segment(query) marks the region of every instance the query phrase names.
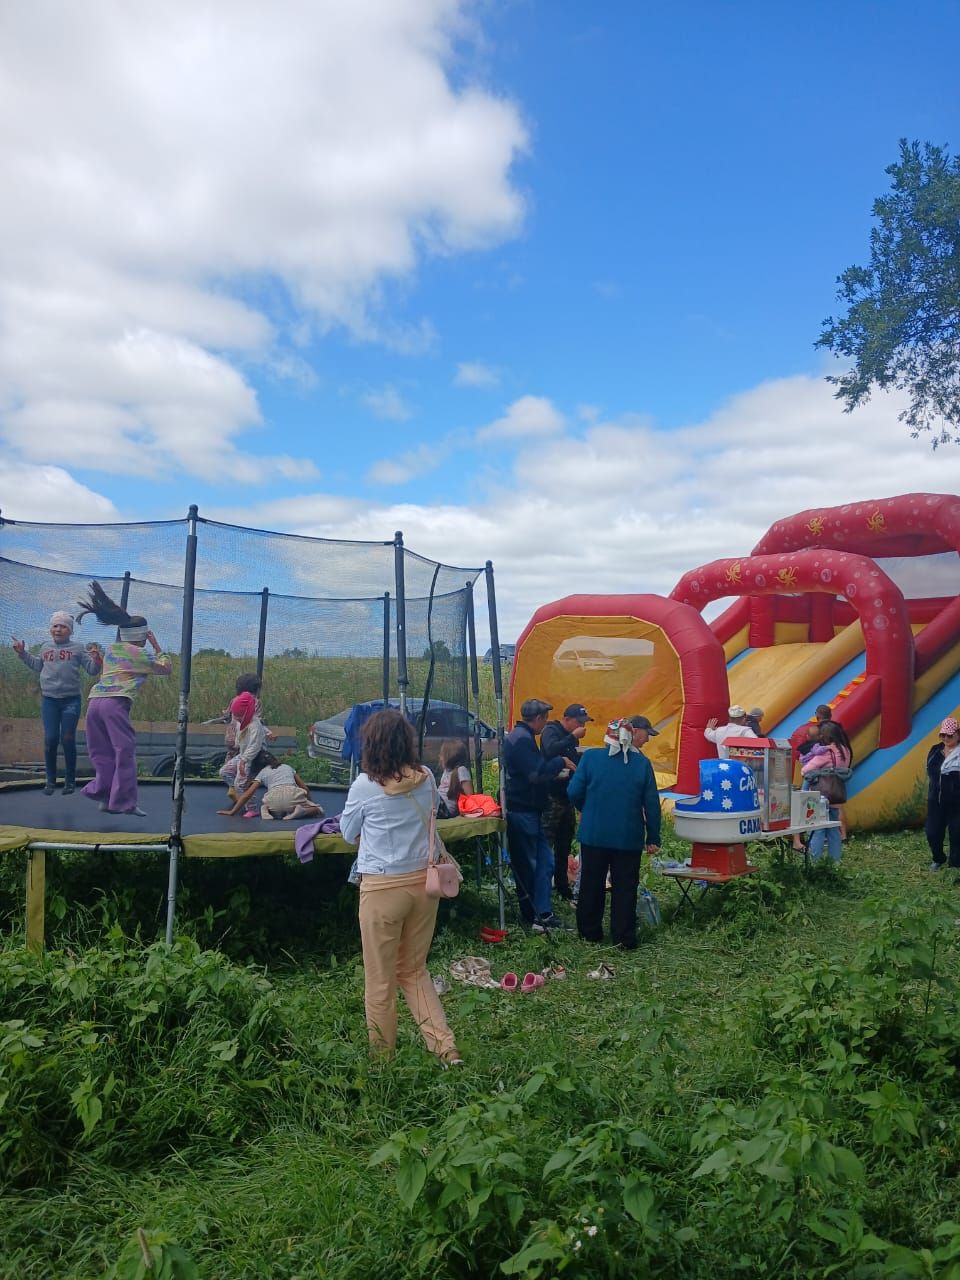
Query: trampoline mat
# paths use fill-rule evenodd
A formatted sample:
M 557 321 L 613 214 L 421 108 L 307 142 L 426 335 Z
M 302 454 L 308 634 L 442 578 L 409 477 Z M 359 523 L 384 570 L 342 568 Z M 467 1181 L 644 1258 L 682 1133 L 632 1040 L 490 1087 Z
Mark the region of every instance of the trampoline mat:
M 112 844 L 167 844 L 173 805 L 170 780 L 141 779 L 138 788 L 138 802 L 147 817 L 103 812 L 78 789 L 73 795 L 63 796 L 59 789 L 51 796 L 46 796 L 40 783 L 0 783 L 0 852 L 22 847 L 30 841 L 94 846 Z M 194 780 L 186 782 L 182 826 L 183 849 L 188 857 L 233 857 L 295 853 L 294 838 L 297 827 L 319 819 L 281 820 L 219 816 L 216 810 L 230 805 L 222 782 Z M 448 843 L 501 830 L 503 823 L 498 819 L 455 818 L 438 824 L 444 840 Z M 347 795 L 346 787 L 310 786 L 311 799 L 323 808 L 325 818 L 341 814 Z M 353 853 L 356 849 L 335 835 L 315 837 L 315 853 Z

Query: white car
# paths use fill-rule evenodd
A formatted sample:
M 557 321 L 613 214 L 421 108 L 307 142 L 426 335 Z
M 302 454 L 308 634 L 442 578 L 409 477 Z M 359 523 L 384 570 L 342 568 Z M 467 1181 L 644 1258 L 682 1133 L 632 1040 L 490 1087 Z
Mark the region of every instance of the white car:
M 571 649 L 559 653 L 554 660 L 556 665 L 562 668 L 571 669 L 575 668 L 581 671 L 612 671 L 617 667 L 614 659 L 598 650 L 588 649 Z

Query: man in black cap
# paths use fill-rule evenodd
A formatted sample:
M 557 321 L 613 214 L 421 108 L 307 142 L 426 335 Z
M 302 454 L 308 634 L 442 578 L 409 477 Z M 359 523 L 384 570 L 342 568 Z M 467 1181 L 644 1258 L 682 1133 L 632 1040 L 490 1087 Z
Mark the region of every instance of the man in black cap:
M 543 816 L 543 832 L 554 849 L 554 890 L 565 901 L 574 898 L 568 879 L 568 862 L 576 827 L 576 813 L 566 796 L 569 776 L 560 777 L 550 784 L 548 804 Z M 585 735 L 587 723 L 593 719 L 582 704 L 574 703 L 567 707 L 561 718 L 549 721 L 544 727 L 541 737 L 541 753 L 548 760 L 563 756 L 578 762 L 581 741 Z
M 548 802 L 548 786 L 562 770 L 575 768 L 575 761 L 561 756 L 548 760 L 543 759 L 537 740 L 545 726 L 553 705 L 533 697 L 523 702 L 520 709 L 521 719 L 505 737 L 503 746 L 504 786 L 508 845 L 521 918 L 536 931 L 566 927 L 553 913 L 551 893 L 553 874 L 553 853 L 542 829 L 542 814 Z

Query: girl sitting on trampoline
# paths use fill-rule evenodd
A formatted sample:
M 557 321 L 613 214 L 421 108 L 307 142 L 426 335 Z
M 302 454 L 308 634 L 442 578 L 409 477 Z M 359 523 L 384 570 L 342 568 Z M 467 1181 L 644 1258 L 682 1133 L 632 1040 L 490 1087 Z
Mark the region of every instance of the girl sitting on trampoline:
M 44 794 L 53 795 L 56 787 L 58 747 L 62 744 L 64 760 L 64 796 L 73 793 L 75 789 L 77 751 L 76 746 L 76 731 L 81 709 L 81 668 L 94 677 L 101 671 L 101 653 L 96 643 L 84 647 L 71 639 L 75 620 L 69 612 L 57 610 L 50 618 L 50 633 L 52 642 L 44 645 L 39 655 L 28 654 L 24 640 L 13 638 L 13 649 L 21 660 L 32 670 L 40 673 L 41 715 L 44 737 L 45 780 Z
M 136 735 L 130 720 L 132 702 L 147 677 L 170 675 L 173 661 L 161 649 L 145 618 L 130 614 L 107 596 L 98 582 L 92 581 L 88 600 L 80 600 L 81 611 L 76 618 L 78 624 L 91 612 L 103 626 L 119 627 L 119 640 L 105 647 L 100 680 L 90 690 L 86 718 L 87 749 L 95 771 L 95 778 L 83 788 L 83 794 L 97 801 L 102 811 L 147 816 L 138 806 Z M 148 641 L 155 652 L 153 657 L 144 651 Z
M 268 751 L 262 749 L 251 765 L 251 782 L 237 798 L 233 808 L 217 811 L 220 816 L 235 816 L 254 796 L 259 786 L 263 786 L 266 790 L 260 804 L 260 816 L 264 821 L 279 818 L 285 820 L 323 816 L 323 809 L 310 799 L 308 786 L 289 764 L 282 763 Z M 255 816 L 255 811 L 249 811 L 243 816 Z

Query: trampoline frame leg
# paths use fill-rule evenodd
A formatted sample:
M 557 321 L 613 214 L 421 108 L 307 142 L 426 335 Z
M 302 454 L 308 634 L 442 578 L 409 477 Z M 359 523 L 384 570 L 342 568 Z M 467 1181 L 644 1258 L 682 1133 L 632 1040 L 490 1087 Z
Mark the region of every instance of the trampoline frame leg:
M 46 854 L 45 850 L 29 850 L 27 855 L 26 874 L 26 915 L 25 926 L 27 947 L 37 952 L 42 951 L 45 940 L 45 920 Z
M 173 941 L 178 879 L 179 841 L 171 839 L 169 847 L 169 859 L 166 926 L 165 939 L 167 945 L 172 945 Z

